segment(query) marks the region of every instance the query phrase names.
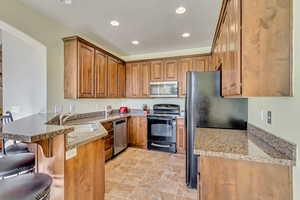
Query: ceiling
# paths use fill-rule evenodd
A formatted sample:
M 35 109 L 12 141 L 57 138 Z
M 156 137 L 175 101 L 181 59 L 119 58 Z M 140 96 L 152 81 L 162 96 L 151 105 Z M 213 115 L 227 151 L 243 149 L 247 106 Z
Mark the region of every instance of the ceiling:
M 67 5 L 60 2 L 60 0 L 19 0 L 51 18 L 57 20 L 66 25 L 98 42 L 109 50 L 119 54 L 120 56 L 124 56 L 153 53 L 196 48 L 207 47 L 211 46 L 221 4 L 221 0 L 72 0 L 72 5 Z M 187 10 L 183 15 L 178 15 L 175 11 L 179 6 L 184 6 Z M 121 26 L 113 27 L 110 24 L 111 20 L 118 20 Z M 182 38 L 181 34 L 187 32 L 192 35 L 188 38 Z M 134 40 L 137 40 L 141 43 L 137 46 L 130 43 Z

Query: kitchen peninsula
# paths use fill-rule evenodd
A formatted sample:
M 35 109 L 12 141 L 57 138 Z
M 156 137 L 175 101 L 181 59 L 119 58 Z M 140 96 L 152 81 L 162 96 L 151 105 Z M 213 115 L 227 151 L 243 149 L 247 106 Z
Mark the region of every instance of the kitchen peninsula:
M 36 156 L 36 172 L 49 174 L 53 179 L 53 183 L 51 189 L 51 199 L 55 200 L 72 199 L 92 199 L 103 200 L 104 196 L 105 174 L 104 176 L 105 154 L 105 138 L 107 134 L 107 130 L 103 127 L 101 123 L 129 117 L 130 115 L 113 114 L 105 117 L 104 112 L 98 112 L 96 113 L 80 114 L 72 116 L 69 119 L 64 125 L 59 125 L 60 116 L 53 114 L 36 114 L 13 122 L 5 125 L 1 129 L 0 138 L 15 140 L 29 144 L 30 151 L 34 152 Z

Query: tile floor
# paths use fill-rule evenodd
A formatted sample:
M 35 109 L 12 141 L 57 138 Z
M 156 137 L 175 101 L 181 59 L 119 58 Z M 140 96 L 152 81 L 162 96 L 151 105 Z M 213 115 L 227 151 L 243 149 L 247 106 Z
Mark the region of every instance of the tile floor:
M 133 148 L 128 148 L 127 150 L 111 161 L 107 162 L 105 169 L 106 179 L 106 183 L 105 200 L 197 200 L 197 191 L 186 187 L 185 182 L 185 156 L 178 154 L 172 154 Z

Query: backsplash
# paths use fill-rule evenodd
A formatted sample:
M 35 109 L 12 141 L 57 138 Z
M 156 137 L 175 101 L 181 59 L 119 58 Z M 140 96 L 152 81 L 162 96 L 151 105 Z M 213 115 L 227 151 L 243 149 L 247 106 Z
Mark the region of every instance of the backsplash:
M 63 112 L 69 112 L 69 109 L 70 105 L 74 105 L 76 114 L 77 113 L 84 113 L 91 112 L 104 111 L 106 105 L 111 105 L 113 109 L 119 109 L 120 106 L 126 106 L 130 108 L 131 109 L 142 109 L 143 104 L 147 104 L 148 108 L 152 108 L 154 104 L 159 104 L 164 103 L 181 105 L 180 106 L 181 111 L 184 111 L 185 107 L 185 99 L 183 98 L 157 98 L 149 99 L 151 98 L 148 99 L 81 99 L 79 100 L 65 99 L 61 102 L 56 103 L 56 105 L 62 106 Z M 54 105 L 49 105 L 48 110 L 48 112 L 54 112 L 55 103 Z
M 156 104 L 175 104 L 180 105 L 181 112 L 185 110 L 185 99 L 183 98 L 154 98 L 152 99 L 124 99 L 122 100 L 122 104 L 125 106 L 127 106 L 132 109 L 142 109 L 143 104 L 147 104 L 148 108 L 152 109 L 153 105 Z

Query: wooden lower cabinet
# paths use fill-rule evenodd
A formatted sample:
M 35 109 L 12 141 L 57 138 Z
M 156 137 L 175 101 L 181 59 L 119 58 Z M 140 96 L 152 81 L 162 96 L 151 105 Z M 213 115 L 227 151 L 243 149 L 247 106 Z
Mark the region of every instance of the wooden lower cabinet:
M 176 136 L 177 140 L 176 143 L 177 153 L 182 153 L 182 154 L 186 152 L 186 134 L 184 122 L 184 119 L 179 118 L 178 120 L 177 118 L 177 132 L 176 130 L 177 134 Z
M 113 123 L 111 122 L 104 122 L 106 123 L 102 123 L 103 127 L 108 131 L 108 135 L 104 138 L 105 144 L 105 161 L 106 161 L 112 158 L 113 154 L 114 139 L 113 134 Z
M 247 161 L 227 159 L 222 158 L 201 156 L 199 160 L 200 172 L 198 189 L 199 191 L 200 200 L 292 200 L 292 170 L 290 167 L 281 165 L 269 164 Z
M 104 175 L 105 177 L 104 144 L 104 140 L 100 139 L 78 147 L 77 150 L 77 155 L 74 157 L 65 161 L 64 171 L 65 189 L 65 200 L 80 200 L 84 199 L 95 200 L 104 200 L 105 186 L 105 182 Z M 56 177 L 59 179 L 60 177 Z
M 128 133 L 129 145 L 145 149 L 147 149 L 147 118 L 145 117 L 130 117 L 128 121 Z

